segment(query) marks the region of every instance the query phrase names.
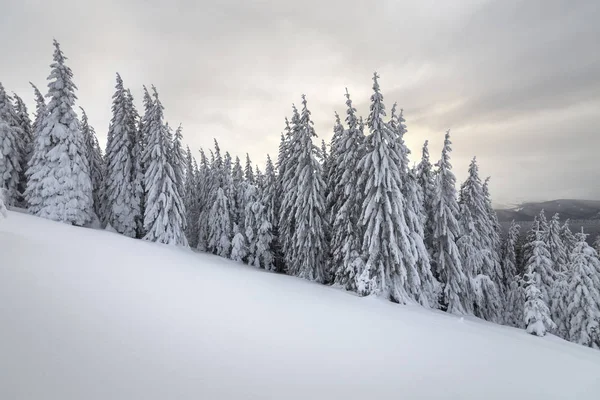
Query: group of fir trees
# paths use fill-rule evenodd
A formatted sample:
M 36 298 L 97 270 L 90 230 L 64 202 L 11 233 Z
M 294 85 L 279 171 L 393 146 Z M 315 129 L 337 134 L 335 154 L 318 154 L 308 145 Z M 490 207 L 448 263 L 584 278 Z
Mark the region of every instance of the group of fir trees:
M 526 328 L 532 334 L 543 336 L 549 331 L 567 340 L 594 348 L 600 348 L 600 262 L 597 251 L 587 243 L 586 236 L 583 232 L 573 235 L 569 227 L 569 220 L 561 225 L 557 213 L 548 222 L 543 211 L 535 219 L 521 249 L 521 263 L 518 262 L 519 242 L 519 226 L 513 223 L 509 229 L 503 248 L 503 269 L 507 276 L 508 289 L 506 313 L 506 322 L 510 325 Z
M 152 88 L 152 96 L 145 90 L 145 114 L 141 119 L 135 108 L 131 92 L 124 88 L 122 79 L 118 74 L 105 154 L 103 155 L 94 130 L 89 123 L 87 115 L 82 108 L 80 117 L 75 111 L 76 90 L 71 69 L 66 64 L 66 59 L 58 42 L 54 40 L 54 52 L 46 97 L 33 85 L 36 107 L 33 123 L 22 99 L 16 95 L 9 96 L 0 83 L 0 185 L 6 193 L 7 205 L 25 207 L 33 215 L 79 226 L 91 225 L 100 223 L 124 235 L 170 244 L 186 245 L 186 212 L 184 202 L 185 155 L 181 147 L 181 129 L 174 137 L 163 116 L 163 110 L 156 89 Z
M 432 165 L 426 141 L 419 162 L 412 168 L 404 138 L 407 131 L 403 112 L 393 105 L 388 116 L 376 73 L 373 78 L 373 91 L 368 119 L 359 118 L 347 90 L 345 119 L 337 115 L 330 145 L 318 144 L 306 97 L 302 96 L 300 109 L 293 106 L 290 120 L 286 119 L 276 164 L 267 156 L 264 173 L 253 165 L 248 154 L 244 161 L 222 152 L 216 140 L 213 150 L 200 151 L 198 160 L 183 146 L 181 126 L 174 132 L 164 120 L 164 109 L 155 88 L 144 89 L 142 116 L 137 112 L 132 95 L 118 74 L 104 156 L 83 108 L 79 117 L 74 111 L 76 86 L 59 45 L 56 41 L 47 94 L 48 104 L 35 86 L 36 109 L 32 123 L 23 101 L 17 95 L 9 96 L 0 84 L 0 178 L 8 205 L 24 206 L 35 215 L 80 226 L 97 223 L 126 236 L 194 248 L 269 270 L 341 287 L 363 296 L 376 294 L 402 304 L 412 303 L 525 328 L 532 334 L 543 335 L 548 329 L 566 339 L 593 347 L 599 347 L 600 295 L 600 263 L 594 249 L 587 245 L 584 234 L 573 235 L 566 224 L 560 225 L 557 215 L 549 222 L 540 214 L 524 246 L 519 246 L 519 226 L 512 224 L 502 244 L 500 227 L 492 207 L 487 180 L 481 180 L 475 158 L 471 161 L 467 178 L 458 190 L 451 163 L 451 139 L 447 131 L 439 161 Z

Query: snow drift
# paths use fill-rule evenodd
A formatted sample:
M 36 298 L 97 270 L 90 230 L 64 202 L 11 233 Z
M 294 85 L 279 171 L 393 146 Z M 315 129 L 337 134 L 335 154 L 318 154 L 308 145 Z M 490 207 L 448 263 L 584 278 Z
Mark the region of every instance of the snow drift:
M 360 298 L 338 290 L 290 277 L 272 274 L 209 255 L 128 238 L 114 233 L 73 227 L 10 211 L 7 219 L 0 221 L 0 390 L 1 399 L 394 399 L 598 399 L 600 388 L 600 352 L 548 336 L 544 338 L 533 337 L 524 331 L 410 306 L 400 306 L 374 298 Z

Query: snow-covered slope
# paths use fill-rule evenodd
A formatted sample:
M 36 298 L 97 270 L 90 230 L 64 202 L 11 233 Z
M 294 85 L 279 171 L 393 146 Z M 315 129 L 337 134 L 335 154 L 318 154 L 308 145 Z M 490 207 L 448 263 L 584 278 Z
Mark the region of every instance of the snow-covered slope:
M 291 277 L 267 273 L 212 256 L 131 239 L 108 232 L 77 228 L 13 212 L 0 225 L 0 399 L 145 399 L 490 399 L 598 399 L 600 395 L 600 352 L 562 341 L 556 337 L 536 338 L 522 331 L 413 307 L 397 305 L 373 298 L 359 298 L 344 292 Z

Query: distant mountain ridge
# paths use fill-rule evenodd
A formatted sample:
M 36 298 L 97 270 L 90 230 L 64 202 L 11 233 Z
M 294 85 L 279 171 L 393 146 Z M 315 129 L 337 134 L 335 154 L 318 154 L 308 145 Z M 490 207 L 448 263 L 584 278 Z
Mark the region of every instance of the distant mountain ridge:
M 554 213 L 559 213 L 561 220 L 569 219 L 574 220 L 600 220 L 600 200 L 560 199 L 556 200 L 541 202 L 532 202 L 524 203 L 516 207 L 507 209 L 495 209 L 500 222 L 521 221 L 533 221 L 534 217 L 543 209 L 549 219 Z

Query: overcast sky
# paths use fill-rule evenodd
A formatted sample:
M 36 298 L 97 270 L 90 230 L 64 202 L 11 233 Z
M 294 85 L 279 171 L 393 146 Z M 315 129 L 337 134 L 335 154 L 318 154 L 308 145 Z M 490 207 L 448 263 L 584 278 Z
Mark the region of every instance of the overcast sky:
M 211 146 L 214 137 L 235 156 L 249 152 L 254 162 L 263 165 L 266 154 L 276 155 L 280 134 L 293 102 L 300 103 L 300 94 L 306 94 L 319 138 L 330 139 L 335 112 L 345 113 L 344 94 L 347 87 L 360 113 L 367 118 L 373 71 L 377 71 L 388 111 L 395 100 L 404 109 L 409 132 L 406 139 L 413 152 L 411 161 L 418 161 L 423 140 L 430 139 L 432 159 L 438 159 L 445 129 L 451 129 L 454 146 L 453 166 L 459 180 L 464 179 L 469 160 L 476 154 L 483 176 L 492 175 L 491 190 L 496 204 L 563 198 L 600 198 L 600 9 L 597 0 L 541 0 L 367 1 L 317 0 L 289 1 L 105 0 L 92 5 L 84 1 L 60 0 L 0 0 L 0 80 L 8 90 L 18 92 L 33 108 L 33 96 L 27 81 L 35 82 L 44 92 L 52 55 L 52 37 L 60 42 L 79 89 L 77 95 L 104 145 L 116 72 L 120 73 L 141 108 L 141 85 L 156 84 L 170 124 L 183 124 L 185 140 L 193 150 Z

